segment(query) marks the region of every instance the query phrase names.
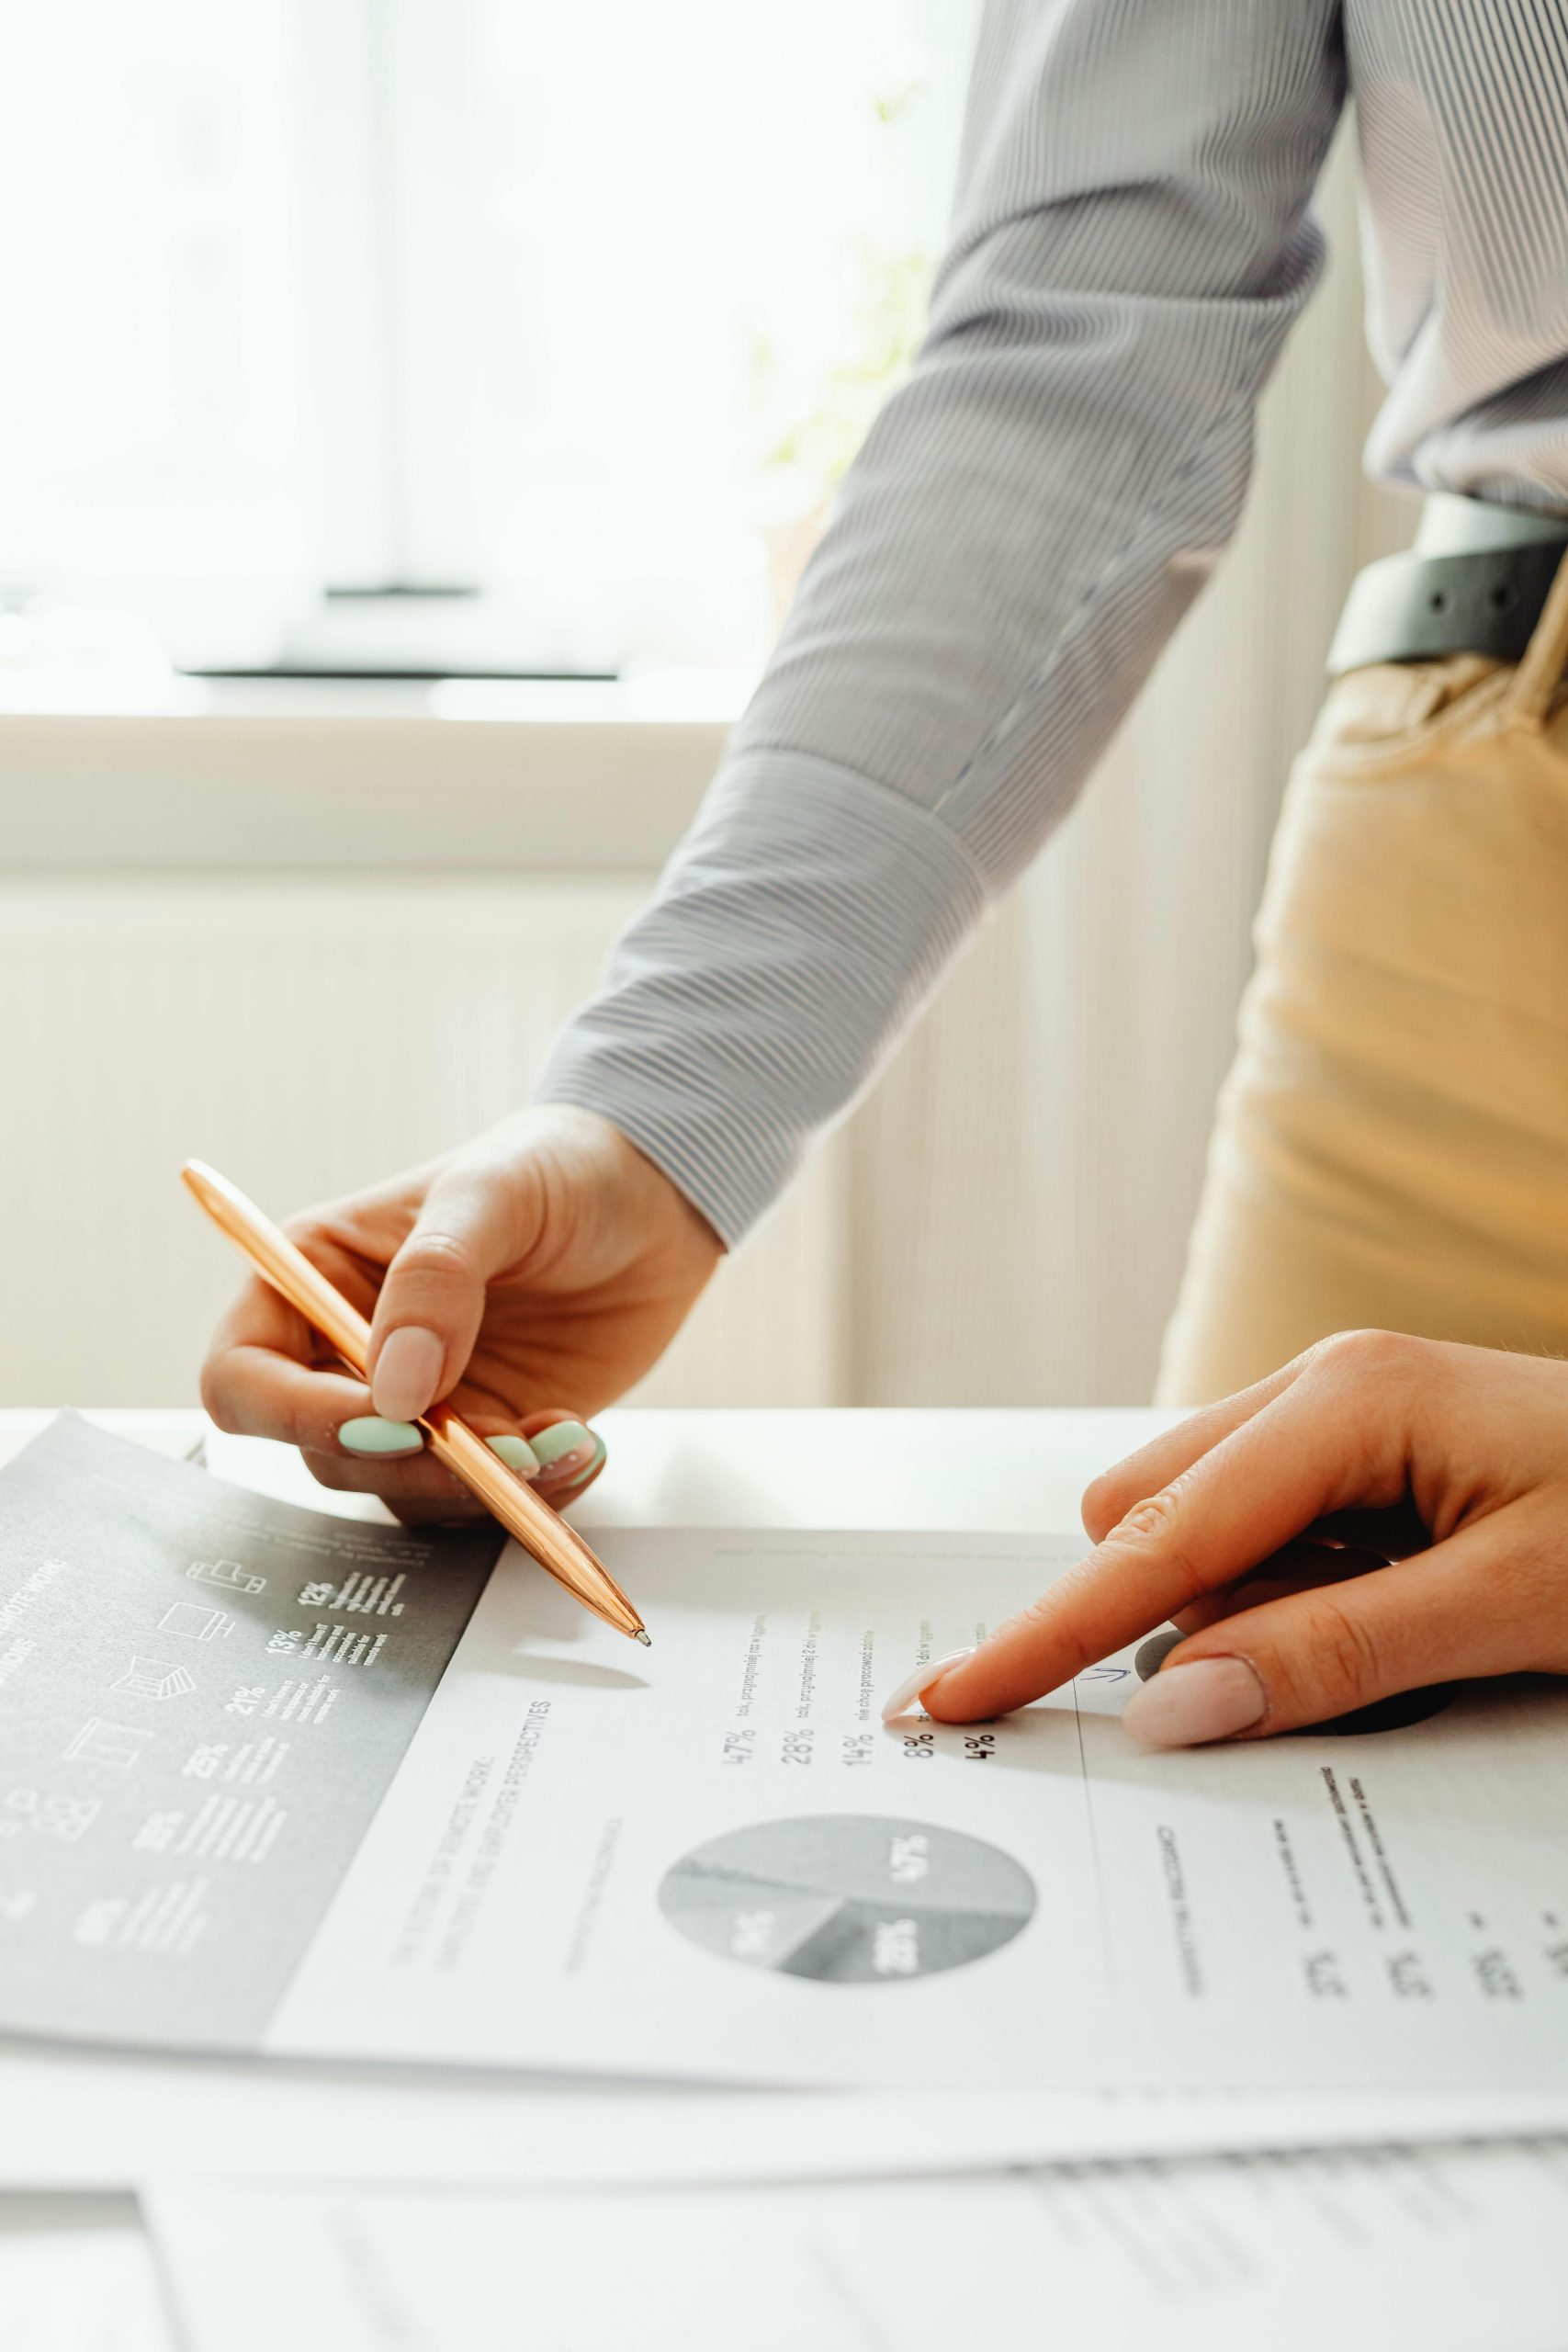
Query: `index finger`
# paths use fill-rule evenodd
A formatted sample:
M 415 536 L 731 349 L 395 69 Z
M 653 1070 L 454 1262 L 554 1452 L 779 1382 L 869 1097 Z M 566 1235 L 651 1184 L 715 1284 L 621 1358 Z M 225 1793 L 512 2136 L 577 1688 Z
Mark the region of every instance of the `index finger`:
M 320 1343 L 308 1320 L 270 1284 L 254 1274 L 247 1278 L 216 1327 L 207 1353 L 209 1363 L 234 1349 L 254 1346 L 269 1349 L 302 1363 L 314 1362 Z
M 1096 1661 L 1133 1642 L 1200 1597 L 1247 1574 L 1323 1513 L 1359 1501 L 1393 1501 L 1404 1487 L 1404 1422 L 1396 1396 L 1369 1396 L 1347 1382 L 1301 1378 L 1225 1436 L 1157 1493 L 1137 1502 L 1082 1562 L 920 1695 L 936 1721 L 964 1722 L 1003 1714 L 1060 1686 Z
M 1306 1367 L 1310 1359 L 1299 1356 L 1262 1380 L 1189 1413 L 1096 1477 L 1085 1490 L 1081 1507 L 1084 1528 L 1094 1543 L 1102 1542 L 1134 1503 L 1163 1488 L 1235 1429 L 1251 1419 L 1292 1385 Z
M 209 1366 L 233 1349 L 251 1347 L 270 1350 L 302 1363 L 320 1362 L 326 1348 L 309 1322 L 271 1283 L 254 1272 L 249 1273 L 216 1328 L 207 1356 Z M 378 1285 L 358 1256 L 333 1235 L 313 1215 L 291 1219 L 284 1230 L 350 1304 L 368 1318 L 375 1306 Z
M 217 1427 L 232 1433 L 279 1440 L 309 1452 L 337 1452 L 336 1430 L 344 1422 L 371 1411 L 368 1387 L 342 1366 L 321 1364 L 317 1337 L 305 1318 L 265 1283 L 255 1278 L 246 1284 L 218 1329 L 201 1375 L 201 1403 Z
M 220 1430 L 288 1442 L 306 1452 L 338 1453 L 336 1430 L 343 1422 L 370 1411 L 368 1385 L 334 1358 L 306 1318 L 263 1278 L 253 1274 L 243 1284 L 215 1332 L 201 1374 L 202 1405 Z M 354 1306 L 365 1312 L 374 1302 L 374 1283 L 348 1252 L 316 1228 L 299 1224 L 293 1237 Z

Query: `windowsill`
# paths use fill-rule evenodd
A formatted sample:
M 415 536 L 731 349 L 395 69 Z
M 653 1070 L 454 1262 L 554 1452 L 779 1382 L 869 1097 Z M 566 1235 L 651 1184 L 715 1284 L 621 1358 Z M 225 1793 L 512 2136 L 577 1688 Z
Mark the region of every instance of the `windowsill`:
M 175 868 L 648 870 L 658 867 L 691 820 L 745 695 L 744 679 L 669 672 L 615 683 L 480 680 L 173 679 L 149 695 L 51 697 L 43 687 L 23 699 L 10 681 L 0 707 L 0 865 L 19 870 Z

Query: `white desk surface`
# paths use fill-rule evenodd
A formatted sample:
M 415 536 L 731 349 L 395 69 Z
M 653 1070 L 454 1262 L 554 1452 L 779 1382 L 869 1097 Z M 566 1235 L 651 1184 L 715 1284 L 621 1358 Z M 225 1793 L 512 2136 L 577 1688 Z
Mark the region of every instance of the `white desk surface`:
M 1077 1527 L 1080 1492 L 1093 1476 L 1178 1417 L 1141 1409 L 946 1411 L 925 1409 L 683 1411 L 624 1408 L 599 1417 L 611 1458 L 598 1484 L 574 1513 L 584 1526 L 674 1524 L 1022 1531 Z M 327 1510 L 352 1506 L 303 1476 L 297 1458 L 281 1448 L 209 1432 L 208 1460 L 215 1472 Z M 88 1410 L 104 1426 L 175 1454 L 189 1453 L 207 1430 L 202 1415 L 190 1411 Z M 47 1423 L 49 1411 L 0 1410 L 0 1462 Z

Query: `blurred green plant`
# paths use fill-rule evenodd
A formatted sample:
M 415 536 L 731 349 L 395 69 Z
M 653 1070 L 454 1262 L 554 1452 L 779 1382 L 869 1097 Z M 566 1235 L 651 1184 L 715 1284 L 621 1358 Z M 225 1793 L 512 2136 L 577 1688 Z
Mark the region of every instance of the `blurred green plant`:
M 819 379 L 814 390 L 784 413 L 780 358 L 772 339 L 761 330 L 753 335 L 750 357 L 754 401 L 771 434 L 759 454 L 759 469 L 775 504 L 803 516 L 826 507 L 857 453 L 880 407 L 913 362 L 924 333 L 935 258 L 925 251 L 886 253 L 863 238 L 852 253 L 851 334 L 842 354 Z M 914 76 L 873 96 L 874 138 L 897 130 L 919 105 L 927 84 Z
M 807 505 L 826 503 L 841 481 L 886 396 L 912 364 L 923 334 L 932 272 L 931 259 L 925 254 L 881 254 L 865 245 L 856 256 L 855 269 L 860 287 L 854 305 L 856 330 L 853 343 L 824 377 L 815 401 L 790 420 L 763 452 L 763 471 L 797 478 Z M 776 357 L 767 337 L 758 335 L 753 349 L 754 376 L 764 400 L 778 378 Z

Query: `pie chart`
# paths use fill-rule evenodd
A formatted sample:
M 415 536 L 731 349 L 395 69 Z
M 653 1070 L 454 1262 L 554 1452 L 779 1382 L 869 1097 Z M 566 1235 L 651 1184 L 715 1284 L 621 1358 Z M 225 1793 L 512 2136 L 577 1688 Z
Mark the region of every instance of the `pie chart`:
M 976 1962 L 1010 1942 L 1032 1919 L 1036 1906 L 1035 1883 L 1018 1861 L 990 1843 L 938 1825 L 886 1816 L 826 1814 L 774 1820 L 728 1832 L 687 1853 L 669 1870 L 659 1887 L 659 1907 L 680 1934 L 705 1951 L 742 1965 L 830 1984 L 890 1984 L 941 1973 Z

